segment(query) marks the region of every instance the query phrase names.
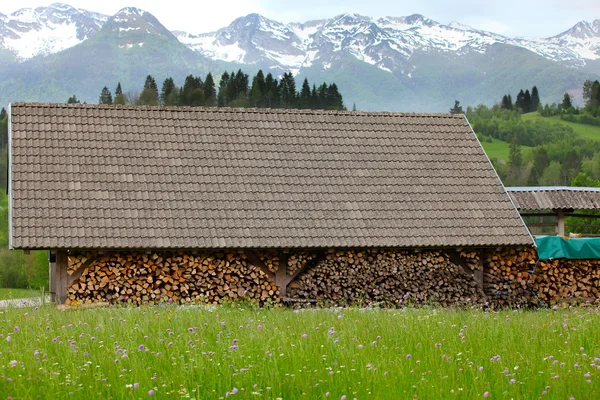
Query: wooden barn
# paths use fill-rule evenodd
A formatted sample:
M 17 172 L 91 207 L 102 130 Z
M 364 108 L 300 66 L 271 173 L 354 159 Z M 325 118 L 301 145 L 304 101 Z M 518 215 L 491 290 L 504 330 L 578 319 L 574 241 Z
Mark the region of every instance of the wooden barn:
M 410 114 L 268 109 L 186 108 L 14 103 L 9 109 L 9 164 L 10 248 L 51 250 L 51 289 L 59 303 L 131 301 L 140 304 L 167 300 L 212 302 L 245 298 L 259 302 L 322 301 L 334 303 L 414 301 L 459 304 L 485 300 L 484 270 L 491 259 L 481 252 L 531 247 L 534 241 L 464 116 L 449 114 Z

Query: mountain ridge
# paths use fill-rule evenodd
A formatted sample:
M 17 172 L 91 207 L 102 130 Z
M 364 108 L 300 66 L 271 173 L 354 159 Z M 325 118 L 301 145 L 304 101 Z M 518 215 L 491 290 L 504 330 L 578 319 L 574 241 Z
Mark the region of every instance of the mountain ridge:
M 127 86 L 149 74 L 156 75 L 157 82 L 171 74 L 179 82 L 187 75 L 209 70 L 215 74 L 240 68 L 252 74 L 259 69 L 279 75 L 291 71 L 299 82 L 306 77 L 311 81 L 337 81 L 348 106 L 355 102 L 364 110 L 442 111 L 456 99 L 466 104 L 492 104 L 504 94 L 535 85 L 542 89 L 542 101 L 556 101 L 566 91 L 577 94 L 586 78 L 600 79 L 600 19 L 579 22 L 569 29 L 548 38 L 510 38 L 455 22 L 443 24 L 419 14 L 397 17 L 371 17 L 347 12 L 330 18 L 285 24 L 256 13 L 236 18 L 232 23 L 213 32 L 194 34 L 165 28 L 155 16 L 139 8 L 127 7 L 110 16 L 75 8 L 63 3 L 54 3 L 50 6 L 19 10 L 9 15 L 0 14 L 0 72 L 7 80 L 0 84 L 0 103 L 21 100 L 62 101 L 65 93 L 77 93 L 82 100 L 95 101 L 102 87 L 121 81 Z M 67 82 L 63 76 L 70 76 L 83 82 Z

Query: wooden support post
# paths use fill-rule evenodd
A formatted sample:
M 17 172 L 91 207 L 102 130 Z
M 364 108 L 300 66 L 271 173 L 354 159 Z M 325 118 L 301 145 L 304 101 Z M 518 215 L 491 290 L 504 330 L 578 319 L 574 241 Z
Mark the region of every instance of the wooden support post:
M 560 209 L 558 209 L 557 211 L 556 209 L 557 223 L 557 235 L 560 236 L 565 236 L 565 220 L 564 211 Z
M 49 289 L 51 296 L 51 301 L 56 302 L 57 285 L 56 278 L 57 280 L 56 263 L 56 251 L 50 249 L 49 254 Z
M 288 257 L 284 256 L 279 259 L 279 266 L 276 272 L 275 277 L 275 284 L 280 288 L 280 294 L 281 298 L 287 297 L 287 273 Z
M 57 250 L 56 252 L 55 275 L 55 280 L 54 278 L 55 285 L 55 300 L 57 304 L 64 304 L 67 298 L 68 274 L 67 268 L 68 264 L 68 255 L 66 250 Z
M 474 271 L 473 272 L 473 277 L 478 286 L 479 291 L 484 295 L 485 298 L 484 283 L 484 266 L 483 257 L 480 257 L 478 265 L 478 269 Z

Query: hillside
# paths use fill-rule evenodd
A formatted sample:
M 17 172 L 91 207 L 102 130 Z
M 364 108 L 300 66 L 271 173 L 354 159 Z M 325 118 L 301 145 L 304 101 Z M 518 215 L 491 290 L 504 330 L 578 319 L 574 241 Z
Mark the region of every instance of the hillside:
M 548 117 L 542 117 L 538 112 L 533 112 L 522 115 L 523 121 L 535 121 L 542 120 L 555 122 L 571 128 L 575 133 L 584 138 L 596 141 L 600 141 L 600 126 L 595 126 L 571 122 L 563 120 L 558 116 Z

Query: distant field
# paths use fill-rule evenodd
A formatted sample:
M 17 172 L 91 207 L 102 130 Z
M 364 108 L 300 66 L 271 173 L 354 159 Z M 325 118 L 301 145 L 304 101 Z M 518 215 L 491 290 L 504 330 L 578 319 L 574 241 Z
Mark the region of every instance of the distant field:
M 41 296 L 41 290 L 22 289 L 0 288 L 0 300 L 6 300 L 26 298 L 39 297 Z
M 522 116 L 523 120 L 528 121 L 534 121 L 540 119 L 549 120 L 554 121 L 567 126 L 571 127 L 575 132 L 581 136 L 589 139 L 594 140 L 600 141 L 600 126 L 595 126 L 575 123 L 561 120 L 558 116 L 550 117 L 543 117 L 536 112 L 528 113 Z
M 501 159 L 508 163 L 510 144 L 506 142 L 497 139 L 493 139 L 492 143 L 485 142 L 481 142 L 484 150 L 490 159 Z M 522 152 L 524 157 L 526 157 L 528 153 L 532 151 L 532 147 L 521 146 Z

